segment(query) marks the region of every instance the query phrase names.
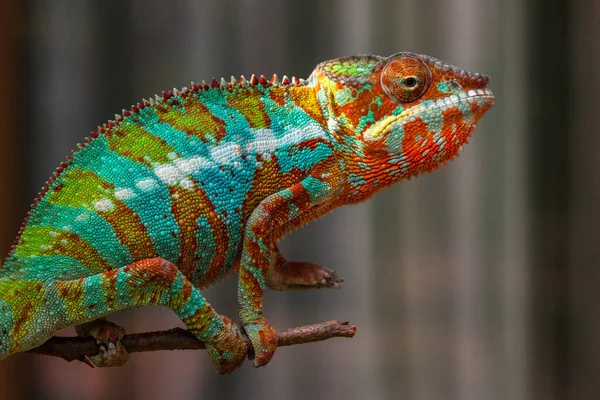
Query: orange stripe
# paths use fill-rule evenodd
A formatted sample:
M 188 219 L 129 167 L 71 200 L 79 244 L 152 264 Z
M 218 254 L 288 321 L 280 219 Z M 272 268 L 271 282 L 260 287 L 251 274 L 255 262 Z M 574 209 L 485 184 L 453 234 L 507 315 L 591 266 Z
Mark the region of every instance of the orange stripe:
M 209 304 L 205 302 L 199 309 L 194 312 L 190 317 L 186 318 L 185 323 L 190 326 L 190 328 L 197 332 L 206 333 L 208 329 L 213 323 L 213 318 L 207 318 L 207 315 L 210 315 L 210 311 L 214 312 Z
M 269 90 L 269 94 L 270 98 L 280 106 L 285 106 L 286 101 L 285 97 L 286 93 L 287 93 L 285 88 L 284 87 L 274 86 Z
M 213 115 L 207 107 L 194 96 L 190 96 L 184 99 L 183 108 L 185 112 L 182 112 L 181 108 L 173 105 L 164 105 L 155 108 L 155 111 L 160 120 L 168 124 L 175 129 L 185 133 L 190 136 L 196 136 L 205 143 L 210 136 L 219 142 L 226 133 L 226 123 L 221 119 Z
M 289 91 L 294 104 L 304 110 L 312 119 L 318 123 L 325 129 L 327 129 L 327 124 L 324 120 L 320 104 L 317 97 L 317 93 L 315 89 L 311 87 L 290 87 Z
M 66 232 L 58 232 L 57 236 L 50 241 L 51 247 L 47 250 L 40 252 L 43 254 L 52 255 L 56 253 L 63 255 L 68 256 L 80 261 L 83 266 L 90 269 L 95 273 L 103 272 L 111 269 L 111 267 L 105 259 L 101 256 L 96 248 L 86 240 L 74 233 Z
M 143 224 L 140 218 L 132 209 L 128 208 L 124 202 L 117 200 L 113 201 L 115 206 L 114 210 L 105 212 L 98 212 L 113 228 L 115 234 L 119 241 L 129 249 L 134 261 L 149 258 L 157 257 L 157 252 L 149 236 L 146 228 Z
M 242 92 L 234 92 L 227 97 L 229 104 L 245 118 L 253 129 L 270 128 L 271 124 L 270 119 L 265 110 L 264 103 L 260 92 L 252 90 L 245 90 Z
M 117 290 L 116 284 L 117 280 L 116 279 L 119 272 L 118 268 L 113 270 L 109 271 L 102 275 L 102 286 L 105 293 L 105 302 L 108 309 L 115 311 L 119 309 L 119 308 L 116 302 Z
M 229 243 L 228 230 L 224 220 L 219 218 L 211 201 L 203 190 L 195 184 L 192 190 L 179 187 L 171 187 L 170 189 L 173 215 L 178 224 L 181 237 L 181 254 L 177 266 L 185 277 L 191 280 L 194 272 L 197 268 L 197 258 L 198 240 L 197 235 L 198 227 L 197 222 L 200 217 L 206 218 L 213 235 L 216 246 L 216 251 L 212 259 L 211 264 L 202 281 L 198 285 L 211 282 L 218 276 L 225 262 L 227 248 Z
M 245 270 L 240 272 L 240 284 L 242 287 L 244 292 L 250 295 L 246 297 L 250 300 L 251 304 L 243 304 L 243 308 L 248 310 L 258 310 L 262 309 L 263 289 L 261 288 L 259 283 L 252 273 L 252 272 Z
M 246 221 L 252 212 L 267 196 L 290 187 L 296 183 L 300 182 L 306 175 L 306 173 L 296 168 L 292 168 L 291 172 L 282 174 L 275 154 L 268 160 L 259 159 L 263 165 L 256 170 L 253 180 L 252 189 L 247 194 L 242 209 L 242 220 Z

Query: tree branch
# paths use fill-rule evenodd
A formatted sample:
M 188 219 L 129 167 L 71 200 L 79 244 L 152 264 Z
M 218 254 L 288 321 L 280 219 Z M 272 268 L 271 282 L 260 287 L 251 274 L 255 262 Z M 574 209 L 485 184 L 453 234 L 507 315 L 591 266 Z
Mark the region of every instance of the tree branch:
M 122 343 L 128 353 L 165 350 L 205 349 L 205 345 L 188 331 L 180 328 L 163 331 L 124 335 Z M 348 323 L 333 320 L 318 324 L 305 326 L 278 331 L 278 347 L 321 341 L 336 337 L 353 337 L 356 332 L 356 326 Z M 67 361 L 80 360 L 85 356 L 91 356 L 99 353 L 99 347 L 94 339 L 78 337 L 61 337 L 55 336 L 42 345 L 28 352 L 58 357 Z

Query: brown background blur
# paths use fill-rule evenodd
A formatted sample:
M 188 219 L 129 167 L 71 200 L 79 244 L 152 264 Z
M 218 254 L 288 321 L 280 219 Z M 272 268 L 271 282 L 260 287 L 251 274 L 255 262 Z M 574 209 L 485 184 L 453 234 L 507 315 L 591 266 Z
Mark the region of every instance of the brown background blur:
M 307 76 L 318 61 L 363 52 L 384 55 L 409 50 L 428 54 L 470 70 L 490 74 L 497 105 L 484 117 L 461 157 L 439 172 L 391 188 L 363 205 L 341 209 L 285 239 L 282 248 L 289 258 L 317 262 L 337 270 L 346 279 L 343 290 L 266 294 L 265 311 L 277 329 L 332 319 L 348 319 L 360 326 L 356 337 L 280 349 L 269 366 L 256 371 L 249 363 L 231 376 L 217 376 L 204 352 L 168 352 L 137 354 L 123 368 L 103 370 L 35 355 L 17 355 L 0 362 L 0 399 L 236 399 L 370 399 L 551 400 L 600 398 L 600 126 L 599 76 L 600 3 L 589 0 L 306 0 L 106 1 L 26 0 L 0 4 L 0 255 L 4 258 L 30 202 L 53 170 L 76 143 L 119 110 L 167 88 L 187 86 L 190 80 L 253 73 Z M 112 318 L 133 332 L 168 328 L 181 323 L 167 309 L 147 308 L 118 314 Z M 206 292 L 218 311 L 235 317 L 235 277 Z

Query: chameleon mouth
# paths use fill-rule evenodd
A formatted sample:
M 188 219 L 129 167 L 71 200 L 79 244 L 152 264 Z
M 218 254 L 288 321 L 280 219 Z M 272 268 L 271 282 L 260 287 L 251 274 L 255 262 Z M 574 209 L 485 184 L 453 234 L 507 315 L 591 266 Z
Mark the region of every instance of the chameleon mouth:
M 393 125 L 399 123 L 403 125 L 410 122 L 414 122 L 418 118 L 425 114 L 440 113 L 448 109 L 462 105 L 476 103 L 478 106 L 488 108 L 492 107 L 494 103 L 494 94 L 488 89 L 477 89 L 466 92 L 462 92 L 458 95 L 453 95 L 439 99 L 433 102 L 419 104 L 405 110 L 401 114 L 388 117 L 370 126 L 364 133 L 365 140 L 375 141 L 386 135 L 391 129 Z

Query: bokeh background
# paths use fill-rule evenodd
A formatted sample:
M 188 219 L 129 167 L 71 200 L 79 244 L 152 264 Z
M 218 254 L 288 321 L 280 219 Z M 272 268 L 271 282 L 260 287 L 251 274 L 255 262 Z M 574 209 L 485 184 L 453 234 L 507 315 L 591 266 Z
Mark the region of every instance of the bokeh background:
M 346 279 L 343 290 L 266 294 L 264 310 L 278 329 L 333 319 L 347 319 L 360 326 L 356 337 L 280 349 L 268 367 L 257 370 L 248 365 L 230 376 L 215 376 L 207 354 L 193 351 L 136 354 L 123 368 L 102 370 L 37 355 L 16 355 L 0 362 L 0 399 L 254 399 L 372 399 L 551 400 L 600 398 L 600 164 L 600 52 L 600 3 L 592 0 L 251 0 L 159 1 L 23 0 L 0 3 L 0 253 L 4 258 L 30 203 L 49 175 L 75 144 L 118 111 L 163 90 L 214 77 L 258 73 L 306 77 L 318 61 L 364 52 L 385 55 L 408 50 L 425 53 L 473 71 L 490 74 L 497 101 L 458 160 L 437 173 L 390 188 L 363 205 L 343 208 L 284 239 L 282 247 L 288 258 L 317 262 L 335 269 Z M 170 328 L 181 323 L 168 309 L 148 308 L 117 314 L 113 319 L 131 332 Z M 218 311 L 235 317 L 235 277 L 206 293 Z

